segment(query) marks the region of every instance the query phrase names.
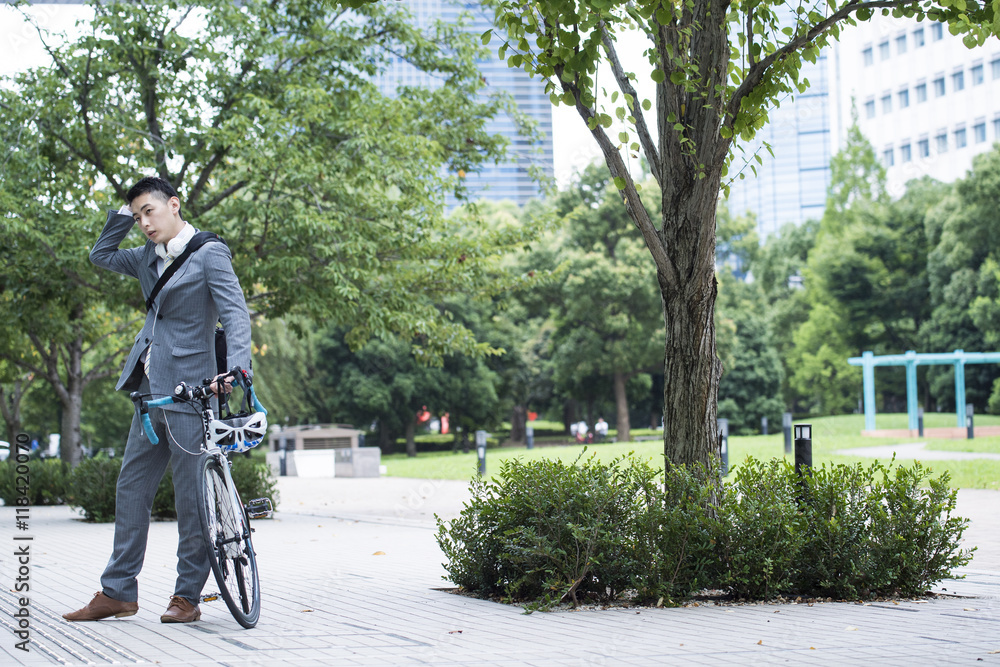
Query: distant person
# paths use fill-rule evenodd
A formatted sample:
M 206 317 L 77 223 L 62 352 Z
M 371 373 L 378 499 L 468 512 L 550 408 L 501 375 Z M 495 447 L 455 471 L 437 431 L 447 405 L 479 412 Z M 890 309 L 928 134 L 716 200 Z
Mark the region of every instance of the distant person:
M 597 437 L 597 443 L 603 442 L 606 438 L 608 431 L 608 424 L 602 417 L 599 418 L 595 425 L 594 430 Z
M 588 441 L 588 435 L 589 427 L 585 420 L 582 420 L 576 424 L 577 428 L 576 433 L 576 441 L 579 443 L 583 443 Z

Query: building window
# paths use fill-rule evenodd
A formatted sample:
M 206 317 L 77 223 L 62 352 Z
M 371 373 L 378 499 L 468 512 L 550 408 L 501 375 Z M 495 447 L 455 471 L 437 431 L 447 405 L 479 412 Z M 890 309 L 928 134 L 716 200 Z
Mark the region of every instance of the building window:
M 869 66 L 873 65 L 874 60 L 873 49 L 870 45 L 869 47 L 865 48 L 862 53 L 864 66 Z M 999 65 L 1000 61 L 997 61 Z
M 948 146 L 947 141 L 947 137 L 946 133 L 942 132 L 936 136 L 936 152 L 941 153 L 947 152 Z
M 974 139 L 975 143 L 982 143 L 986 141 L 986 128 L 985 121 L 980 121 L 973 127 L 974 133 Z
M 929 157 L 929 140 L 925 138 L 918 141 L 918 157 L 925 158 Z
M 892 111 L 892 99 L 891 94 L 887 93 L 882 96 L 881 101 L 882 113 L 888 113 Z
M 888 40 L 879 44 L 879 51 L 881 60 L 885 60 L 889 59 L 890 55 L 890 46 Z
M 890 167 L 894 166 L 894 151 L 892 147 L 887 147 L 883 153 L 883 157 L 885 166 Z
M 941 23 L 933 23 L 931 26 L 931 35 L 933 41 L 940 41 L 943 37 L 943 27 Z
M 906 36 L 907 35 L 903 34 L 896 37 L 896 44 L 897 54 L 904 54 L 907 50 Z
M 995 140 L 1000 141 L 1000 117 L 996 117 L 993 121 Z
M 933 81 L 934 91 L 936 97 L 940 97 L 945 95 L 945 80 L 943 76 L 938 78 Z
M 952 74 L 953 82 L 953 91 L 959 91 L 964 89 L 964 71 L 959 71 Z
M 909 106 L 909 90 L 905 89 L 898 92 L 898 102 L 900 108 L 905 108 Z
M 875 117 L 876 109 L 875 101 L 873 100 L 868 100 L 865 104 L 865 112 L 866 118 L 870 119 Z
M 922 27 L 913 31 L 913 36 L 914 48 L 918 48 L 923 47 L 925 43 L 924 31 Z
M 956 149 L 964 148 L 967 144 L 967 135 L 966 130 L 963 126 L 962 128 L 954 130 L 955 144 Z
M 975 64 L 970 70 L 971 80 L 972 86 L 977 86 L 983 84 L 984 80 L 984 69 L 982 64 Z
M 900 158 L 902 163 L 910 162 L 912 159 L 911 151 L 911 147 L 909 143 L 900 146 Z
M 992 79 L 1000 79 L 1000 58 L 992 61 L 991 65 Z
M 916 103 L 921 103 L 926 102 L 927 98 L 927 87 L 925 83 L 920 83 L 915 86 Z

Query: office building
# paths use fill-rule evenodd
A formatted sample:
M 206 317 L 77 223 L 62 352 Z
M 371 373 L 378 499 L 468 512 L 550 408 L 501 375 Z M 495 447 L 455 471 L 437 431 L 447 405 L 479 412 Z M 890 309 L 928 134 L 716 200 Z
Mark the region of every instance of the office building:
M 812 83 L 805 93 L 786 97 L 780 101 L 780 106 L 770 111 L 770 122 L 758 132 L 754 141 L 734 148 L 734 156 L 727 179 L 732 189 L 726 203 L 733 215 L 742 215 L 749 211 L 756 215 L 761 240 L 776 232 L 787 223 L 800 224 L 808 219 L 821 217 L 826 203 L 826 193 L 830 180 L 830 161 L 834 144 L 831 132 L 833 120 L 830 87 L 830 71 L 827 54 L 823 52 L 816 63 L 803 62 L 801 76 Z M 764 145 L 764 141 L 771 146 L 773 157 Z M 761 157 L 762 165 L 753 158 L 755 154 Z M 741 170 L 745 178 L 738 178 Z
M 912 19 L 876 16 L 871 21 L 845 31 L 836 49 L 840 65 L 835 94 L 841 115 L 849 120 L 851 103 L 857 107 L 860 129 L 873 145 L 886 168 L 889 194 L 894 197 L 902 196 L 907 180 L 926 175 L 948 183 L 962 176 L 971 168 L 973 155 L 989 150 L 1000 137 L 1000 42 L 992 38 L 983 47 L 967 48 L 960 37 L 951 35 L 945 25 L 928 21 L 918 22 Z
M 487 83 L 483 93 L 488 95 L 492 91 L 505 91 L 512 95 L 520 112 L 534 120 L 542 137 L 540 142 L 533 144 L 520 135 L 513 119 L 502 112 L 487 125 L 487 132 L 502 135 L 509 140 L 509 160 L 501 164 L 486 164 L 480 174 L 469 174 L 466 178 L 471 197 L 495 200 L 511 200 L 520 205 L 541 194 L 538 182 L 532 179 L 529 170 L 532 166 L 539 167 L 545 174 L 552 176 L 554 169 L 552 133 L 552 105 L 544 90 L 544 82 L 537 78 L 532 79 L 522 71 L 508 68 L 506 62 L 498 59 L 495 46 L 500 42 L 495 38 L 491 44 L 492 55 L 477 63 Z M 413 15 L 415 25 L 425 27 L 438 19 L 454 23 L 463 12 L 471 16 L 466 29 L 477 37 L 492 27 L 492 13 L 484 10 L 478 3 L 459 0 L 402 0 Z M 437 81 L 397 57 L 390 67 L 379 79 L 379 87 L 390 96 L 401 85 L 435 86 Z

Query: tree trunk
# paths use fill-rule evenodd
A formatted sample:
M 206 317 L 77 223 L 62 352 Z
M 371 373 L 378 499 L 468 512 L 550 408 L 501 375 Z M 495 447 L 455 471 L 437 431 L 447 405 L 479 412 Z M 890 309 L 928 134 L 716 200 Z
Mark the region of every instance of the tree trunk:
M 57 389 L 62 406 L 62 413 L 60 433 L 60 458 L 72 468 L 79 464 L 82 457 L 81 438 L 81 426 L 82 394 L 84 386 L 82 367 L 82 338 L 78 338 L 65 346 L 66 358 L 66 382 Z
M 628 402 L 626 388 L 627 378 L 625 374 L 619 371 L 615 371 L 613 378 L 613 387 L 616 406 L 617 424 L 617 442 L 631 442 Z
M 568 436 L 571 432 L 570 426 L 580 420 L 577 417 L 577 401 L 573 399 L 568 399 L 564 402 L 563 415 L 563 419 L 565 432 Z
M 664 365 L 664 452 L 668 462 L 678 464 L 701 463 L 708 464 L 719 457 L 717 431 L 717 395 L 722 366 L 717 354 L 714 317 L 717 288 L 715 273 L 715 214 L 719 181 L 710 176 L 696 185 L 690 187 L 678 201 L 673 202 L 674 215 L 667 214 L 660 235 L 676 269 L 676 282 L 668 284 L 659 272 L 666 330 Z
M 417 421 L 416 415 L 413 415 L 407 423 L 405 432 L 406 444 L 406 452 L 408 457 L 417 457 L 415 439 L 415 432 Z
M 7 436 L 7 441 L 13 445 L 16 441 L 17 434 L 21 432 L 22 427 L 21 418 L 21 402 L 35 376 L 29 373 L 13 383 L 12 391 L 7 391 L 0 386 L 0 411 L 6 424 Z
M 378 445 L 382 454 L 387 455 L 395 453 L 395 443 L 394 439 L 384 424 L 380 421 L 377 427 L 377 433 Z
M 526 436 L 527 411 L 525 405 L 515 405 L 512 410 L 511 419 L 511 423 L 510 440 L 515 444 L 524 444 Z

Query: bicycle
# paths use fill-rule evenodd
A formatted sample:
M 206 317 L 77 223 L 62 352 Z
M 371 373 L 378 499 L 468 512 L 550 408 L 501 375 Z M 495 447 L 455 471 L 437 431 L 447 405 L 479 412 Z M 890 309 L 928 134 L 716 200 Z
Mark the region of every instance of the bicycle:
M 252 545 L 250 519 L 266 518 L 272 516 L 273 508 L 269 498 L 257 498 L 243 505 L 231 475 L 231 462 L 225 454 L 230 451 L 245 451 L 260 442 L 266 429 L 265 410 L 254 393 L 249 375 L 237 367 L 225 376 L 244 388 L 243 409 L 240 415 L 223 420 L 217 420 L 211 406 L 211 400 L 215 395 L 210 388 L 213 378 L 205 379 L 200 386 L 191 386 L 183 382 L 177 385 L 173 394 L 152 400 L 153 394 L 132 393 L 131 397 L 139 412 L 144 430 L 151 443 L 157 444 L 158 440 L 149 418 L 148 409 L 175 403 L 183 403 L 194 407 L 201 415 L 204 424 L 202 447 L 199 453 L 204 457 L 202 465 L 202 483 L 198 485 L 199 518 L 214 577 L 221 590 L 220 594 L 203 595 L 201 599 L 206 602 L 222 597 L 236 621 L 246 629 L 253 628 L 260 617 L 260 591 L 256 555 Z M 255 413 L 248 418 L 244 416 L 248 396 Z M 255 442 L 245 438 L 248 433 L 260 437 Z M 259 416 L 258 422 L 247 427 L 247 421 Z

